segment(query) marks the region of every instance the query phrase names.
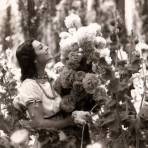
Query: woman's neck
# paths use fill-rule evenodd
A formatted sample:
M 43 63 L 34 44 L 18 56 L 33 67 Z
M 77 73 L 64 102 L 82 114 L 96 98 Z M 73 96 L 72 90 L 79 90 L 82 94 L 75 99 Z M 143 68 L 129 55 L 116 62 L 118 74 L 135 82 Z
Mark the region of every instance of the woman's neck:
M 37 71 L 38 77 L 43 77 L 45 74 L 45 65 L 39 65 L 38 63 L 37 67 Z

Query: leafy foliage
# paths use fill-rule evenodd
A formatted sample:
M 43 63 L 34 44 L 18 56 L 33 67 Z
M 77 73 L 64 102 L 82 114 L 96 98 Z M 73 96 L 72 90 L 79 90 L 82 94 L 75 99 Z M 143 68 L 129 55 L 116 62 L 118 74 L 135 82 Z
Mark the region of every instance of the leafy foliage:
M 56 36 L 57 47 L 61 46 L 61 61 L 64 63 L 65 67 L 56 81 L 54 86 L 56 90 L 63 98 L 61 105 L 62 110 L 69 114 L 76 110 L 85 111 L 89 111 L 91 114 L 91 118 L 87 122 L 92 143 L 97 142 L 101 143 L 103 147 L 118 148 L 137 147 L 142 148 L 146 147 L 148 134 L 147 129 L 147 120 L 146 116 L 147 112 L 147 87 L 146 76 L 141 73 L 141 66 L 143 72 L 144 70 L 143 65 L 146 65 L 147 61 L 146 59 L 142 59 L 141 54 L 136 48 L 138 43 L 134 33 L 129 37 L 127 36 L 125 27 L 119 17 L 114 15 L 112 9 L 101 6 L 95 9 L 99 12 L 97 20 L 101 25 L 94 23 L 87 26 L 83 27 L 79 21 L 77 24 L 77 16 L 71 23 L 71 17 L 67 18 L 67 23 L 68 31 L 60 35 L 61 40 L 59 45 L 59 38 L 56 34 L 66 29 L 64 23 L 65 16 L 68 15 L 68 11 L 72 9 L 72 12 L 79 13 L 83 25 L 87 25 L 87 21 L 85 15 L 87 11 L 86 5 L 84 1 L 73 2 L 68 0 L 54 1 L 37 1 L 29 0 L 27 1 L 29 5 L 23 0 L 21 0 L 19 4 L 22 16 L 21 21 L 24 35 L 27 38 L 31 36 L 41 39 L 43 37 L 38 33 L 47 25 L 40 26 L 44 19 L 44 24 L 52 23 Z M 12 131 L 21 127 L 19 123 L 21 118 L 25 118 L 23 113 L 18 112 L 13 106 L 12 104 L 17 92 L 16 90 L 18 83 L 9 64 L 9 59 L 5 54 L 0 56 L 0 67 L 1 71 L 0 76 L 0 104 L 3 108 L 0 111 L 0 127 L 9 137 Z M 138 115 L 134 102 L 139 97 L 146 104 L 141 107 Z M 7 145 L 8 148 L 10 144 L 9 138 L 0 138 L 2 145 Z M 49 11 L 56 9 L 51 7 L 53 3 L 57 6 L 56 11 Z M 70 140 L 70 145 L 74 143 L 74 139 Z M 7 112 L 3 113 L 4 107 Z M 147 59 L 147 52 L 145 52 L 146 57 Z M 134 81 L 138 81 L 136 85 Z M 143 84 L 139 84 L 142 80 Z M 27 5 L 25 8 L 23 4 Z M 146 26 L 147 22 L 143 24 Z M 140 47 L 140 49 L 147 49 Z M 144 16 L 144 22 L 146 20 Z M 6 37 L 8 35 L 6 31 Z
M 139 73 L 143 61 L 141 58 L 140 54 L 136 49 L 135 38 L 132 33 L 130 38 L 125 42 L 123 42 L 123 38 L 126 36 L 122 36 L 122 25 L 119 19 L 115 19 L 114 31 L 110 35 L 111 44 L 106 45 L 105 39 L 101 35 L 101 30 L 98 30 L 98 25 L 95 29 L 88 26 L 83 27 L 83 26 L 72 27 L 74 32 L 70 32 L 71 27 L 68 28 L 67 36 L 63 37 L 61 35 L 61 60 L 65 63 L 65 67 L 67 71 L 65 75 L 64 70 L 61 72 L 59 78 L 63 78 L 61 79 L 57 79 L 55 88 L 61 86 L 60 90 L 69 89 L 69 91 L 65 94 L 61 90 L 61 96 L 70 95 L 74 98 L 79 98 L 71 111 L 76 110 L 79 105 L 79 110 L 84 111 L 88 111 L 92 113 L 92 118 L 86 123 L 89 125 L 90 135 L 92 142 L 101 142 L 104 147 L 121 147 L 125 148 L 131 146 L 146 147 L 146 142 L 141 136 L 142 126 L 141 117 L 138 116 L 136 109 L 133 103 L 133 99 L 131 95 L 131 90 L 134 88 L 132 78 L 134 73 Z M 75 60 L 73 60 L 73 65 L 68 66 L 67 61 L 72 59 L 64 52 L 68 52 L 70 56 L 71 54 L 75 55 Z M 74 20 L 70 16 L 66 18 L 67 23 L 75 21 L 76 25 L 79 20 Z M 65 76 L 73 70 L 73 74 L 80 77 L 74 77 L 73 76 L 71 80 L 71 75 L 66 78 Z M 73 42 L 70 41 L 76 39 L 77 49 L 73 49 Z M 84 96 L 81 95 L 81 91 L 79 91 L 73 86 L 77 86 L 83 92 Z M 93 103 L 91 104 L 86 100 L 87 96 Z M 86 107 L 88 103 L 92 106 L 89 108 Z M 64 41 L 69 41 L 69 44 L 64 44 Z M 94 120 L 93 119 L 94 116 L 98 116 L 98 118 Z M 69 81 L 63 82 L 64 79 Z M 146 133 L 142 132 L 145 136 Z M 99 31 L 99 34 L 95 33 Z M 74 50 L 75 54 L 72 54 Z M 81 105 L 80 102 L 84 102 Z M 64 103 L 62 101 L 62 106 Z M 80 63 L 83 61 L 83 64 Z M 77 92 L 77 96 L 75 95 Z

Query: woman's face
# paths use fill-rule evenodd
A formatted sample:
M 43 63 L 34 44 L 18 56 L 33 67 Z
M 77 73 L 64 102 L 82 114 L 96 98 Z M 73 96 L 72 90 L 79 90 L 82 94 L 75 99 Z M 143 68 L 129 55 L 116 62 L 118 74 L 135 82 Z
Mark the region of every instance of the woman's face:
M 36 59 L 39 63 L 44 64 L 48 63 L 51 59 L 52 58 L 50 52 L 49 53 L 49 48 L 47 46 L 36 40 L 35 39 L 32 43 L 32 45 L 34 49 L 37 56 Z

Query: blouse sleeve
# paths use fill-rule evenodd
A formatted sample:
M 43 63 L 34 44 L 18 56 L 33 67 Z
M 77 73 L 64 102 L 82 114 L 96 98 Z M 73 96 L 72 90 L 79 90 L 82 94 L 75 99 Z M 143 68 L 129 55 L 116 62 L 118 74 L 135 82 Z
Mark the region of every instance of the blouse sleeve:
M 21 102 L 21 104 L 22 104 L 27 107 L 30 103 L 39 102 L 43 101 L 41 100 L 42 98 L 42 94 L 39 87 L 38 86 L 34 80 L 28 79 L 24 81 L 21 86 L 19 94 Z

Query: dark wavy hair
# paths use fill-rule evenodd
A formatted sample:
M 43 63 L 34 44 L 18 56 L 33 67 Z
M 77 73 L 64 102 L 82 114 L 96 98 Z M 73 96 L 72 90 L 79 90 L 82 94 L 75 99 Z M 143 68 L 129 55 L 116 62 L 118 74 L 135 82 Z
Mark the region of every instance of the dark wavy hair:
M 23 81 L 28 78 L 33 78 L 37 76 L 37 70 L 34 60 L 35 62 L 36 56 L 34 49 L 32 45 L 32 43 L 34 39 L 29 39 L 31 40 L 27 40 L 18 47 L 16 53 L 16 57 L 19 65 L 21 69 L 21 81 Z

